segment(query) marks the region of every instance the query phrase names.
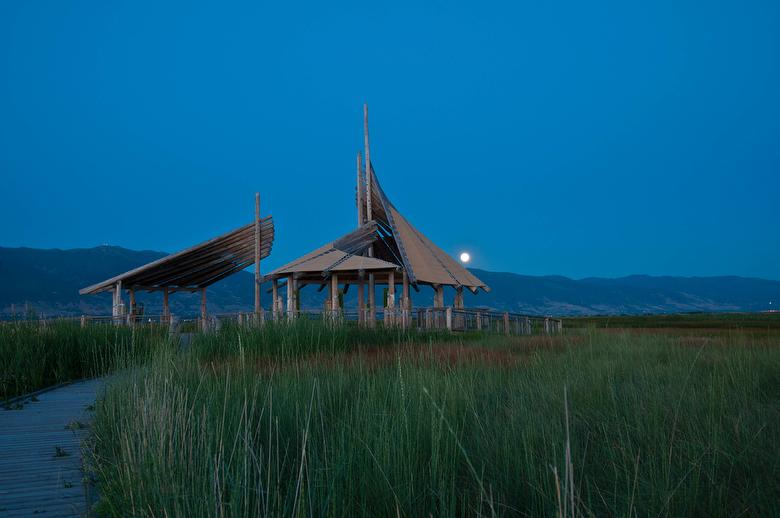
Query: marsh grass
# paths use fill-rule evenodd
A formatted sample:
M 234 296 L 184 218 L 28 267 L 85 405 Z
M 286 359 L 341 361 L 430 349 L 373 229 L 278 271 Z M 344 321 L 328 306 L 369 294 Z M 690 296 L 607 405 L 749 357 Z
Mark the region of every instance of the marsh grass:
M 302 327 L 285 331 L 279 327 L 257 334 L 202 338 L 189 353 L 128 371 L 111 385 L 96 409 L 92 466 L 100 482 L 100 511 L 115 516 L 393 515 L 397 516 L 550 515 L 768 516 L 777 510 L 777 488 L 780 482 L 780 350 L 777 344 L 735 334 L 727 341 L 685 347 L 669 336 L 585 331 L 575 337 L 553 340 L 492 338 L 444 345 L 433 341 L 388 339 L 384 346 L 367 347 L 364 337 Z M 308 354 L 321 345 L 327 353 Z
M 97 325 L 81 328 L 78 323 L 66 321 L 53 321 L 41 326 L 38 322 L 20 321 L 0 324 L 0 400 L 9 398 L 62 382 L 97 376 L 144 361 L 156 355 L 158 350 L 171 347 L 165 329 L 154 327 L 129 328 L 124 326 Z
M 249 357 L 279 360 L 288 360 L 314 354 L 329 355 L 397 344 L 440 342 L 449 339 L 450 335 L 444 332 L 428 331 L 422 332 L 415 329 L 405 329 L 379 326 L 375 328 L 360 327 L 351 322 L 344 325 L 330 325 L 326 322 L 304 318 L 299 318 L 291 322 L 276 322 L 270 321 L 261 327 L 243 326 L 227 322 L 217 333 L 195 334 L 191 347 L 196 357 L 202 360 L 217 360 L 245 355 Z M 476 339 L 477 335 L 470 335 L 466 340 Z

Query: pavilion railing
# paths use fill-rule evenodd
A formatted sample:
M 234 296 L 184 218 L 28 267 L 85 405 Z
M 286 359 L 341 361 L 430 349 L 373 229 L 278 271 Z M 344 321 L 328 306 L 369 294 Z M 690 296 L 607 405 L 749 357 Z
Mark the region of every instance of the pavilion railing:
M 259 316 L 251 312 L 230 313 L 209 315 L 204 319 L 200 317 L 184 317 L 156 314 L 113 316 L 100 316 L 84 315 L 80 317 L 62 317 L 34 320 L 43 326 L 52 321 L 78 321 L 82 327 L 89 325 L 155 325 L 168 326 L 172 332 L 214 331 L 227 323 L 252 326 L 262 321 L 288 322 L 300 318 L 352 325 L 410 328 L 421 330 L 448 330 L 452 332 L 476 332 L 513 335 L 557 334 L 562 332 L 562 320 L 557 318 L 478 309 L 462 309 L 450 307 L 421 307 L 411 310 L 376 308 L 373 320 L 369 310 L 348 309 L 335 311 L 318 309 L 297 310 L 290 314 L 285 311 L 275 313 L 265 310 Z

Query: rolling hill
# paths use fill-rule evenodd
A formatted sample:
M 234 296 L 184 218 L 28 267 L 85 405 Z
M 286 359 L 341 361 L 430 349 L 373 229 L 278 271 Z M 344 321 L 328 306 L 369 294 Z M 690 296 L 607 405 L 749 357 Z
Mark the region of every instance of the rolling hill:
M 739 311 L 764 311 L 772 308 L 769 302 L 780 303 L 780 281 L 732 276 L 714 277 L 675 277 L 636 275 L 619 278 L 588 278 L 576 280 L 560 276 L 531 276 L 474 269 L 474 273 L 492 287 L 491 293 L 466 294 L 466 305 L 533 314 L 569 315 Z M 162 252 L 136 251 L 114 246 L 102 246 L 87 249 L 67 249 L 0 248 L 0 315 L 9 316 L 13 310 L 20 314 L 28 307 L 43 315 L 111 314 L 111 295 L 79 296 L 78 289 L 164 256 Z M 208 289 L 209 312 L 219 313 L 251 310 L 253 298 L 253 274 L 241 272 Z M 171 311 L 179 315 L 193 315 L 199 310 L 199 295 L 177 293 L 171 296 Z M 320 307 L 325 296 L 312 287 L 302 289 L 301 301 L 304 307 Z M 160 294 L 139 294 L 138 299 L 150 314 L 160 312 L 161 298 Z M 423 286 L 419 293 L 411 292 L 416 306 L 431 305 L 432 289 Z M 354 290 L 349 290 L 346 305 L 354 304 Z M 271 297 L 264 294 L 266 306 Z

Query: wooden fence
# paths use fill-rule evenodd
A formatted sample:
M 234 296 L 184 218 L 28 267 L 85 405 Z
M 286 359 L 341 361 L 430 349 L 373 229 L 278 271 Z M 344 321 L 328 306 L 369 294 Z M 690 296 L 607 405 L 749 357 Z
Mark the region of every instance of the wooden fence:
M 264 311 L 258 315 L 252 312 L 245 312 L 209 315 L 205 320 L 199 317 L 183 318 L 172 315 L 127 315 L 123 317 L 84 315 L 80 317 L 65 317 L 31 320 L 45 326 L 54 321 L 68 321 L 79 322 L 82 327 L 89 325 L 128 325 L 132 326 L 155 325 L 169 326 L 171 332 L 212 331 L 218 329 L 225 323 L 230 322 L 240 325 L 254 326 L 266 321 L 288 322 L 298 318 L 320 320 L 347 325 L 354 325 L 411 328 L 422 330 L 448 330 L 452 332 L 477 332 L 512 335 L 558 334 L 562 332 L 562 320 L 558 318 L 476 309 L 458 309 L 450 307 L 424 307 L 411 310 L 385 310 L 377 307 L 373 321 L 369 311 L 347 310 L 331 311 L 315 309 L 298 310 L 291 314 L 282 311 L 275 313 Z

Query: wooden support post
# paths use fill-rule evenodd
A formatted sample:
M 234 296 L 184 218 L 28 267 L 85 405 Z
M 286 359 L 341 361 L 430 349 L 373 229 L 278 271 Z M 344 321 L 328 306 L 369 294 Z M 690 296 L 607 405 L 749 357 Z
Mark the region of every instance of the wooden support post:
M 122 301 L 122 295 L 121 291 L 122 287 L 122 283 L 120 279 L 115 285 L 114 294 L 114 302 L 112 314 L 114 323 L 117 325 L 121 323 L 122 318 L 124 310 L 124 305 Z
M 395 325 L 396 321 L 395 316 L 395 272 L 390 270 L 388 277 L 388 290 L 387 301 L 386 316 L 385 320 L 386 324 L 391 325 Z
M 163 303 L 162 316 L 165 322 L 170 322 L 169 294 L 169 288 L 165 287 L 163 291 Z
M 550 319 L 547 317 L 545 317 L 544 320 L 544 330 L 545 334 L 550 334 Z
M 207 319 L 207 304 L 206 289 L 204 286 L 201 290 L 201 313 L 202 331 L 206 332 L 208 328 Z
M 294 318 L 295 314 L 295 295 L 294 282 L 293 275 L 289 275 L 287 281 L 286 287 L 287 297 L 287 315 L 288 319 Z
M 454 302 L 454 307 L 457 309 L 464 309 L 463 287 L 459 285 L 456 289 L 456 294 Z
M 272 286 L 272 312 L 274 321 L 278 320 L 278 307 L 279 303 L 278 298 L 279 298 L 278 291 L 278 279 L 274 279 Z
M 364 281 L 362 272 L 359 272 L 358 277 L 357 299 L 358 313 L 358 321 L 359 325 L 364 324 L 365 318 Z
M 404 328 L 408 328 L 410 326 L 411 316 L 411 303 L 409 289 L 409 282 L 407 273 L 405 269 L 402 272 L 402 324 Z
M 434 288 L 435 292 L 434 299 L 434 316 L 435 328 L 442 328 L 442 319 L 441 310 L 444 306 L 444 289 L 443 285 L 436 285 Z
M 509 314 L 508 312 L 504 312 L 503 318 L 505 335 L 509 335 L 510 333 Z
M 368 324 L 370 327 L 374 327 L 376 322 L 375 289 L 375 281 L 374 274 L 370 272 L 369 276 L 368 289 L 368 303 L 369 307 L 368 314 Z
M 129 298 L 129 310 L 127 313 L 127 320 L 128 324 L 133 325 L 135 324 L 136 303 L 135 296 L 135 291 L 132 287 L 128 290 Z
M 452 331 L 452 310 L 453 308 L 448 306 L 446 309 L 446 328 L 450 331 Z
M 477 330 L 481 330 L 482 328 L 482 317 L 481 312 L 477 312 L 476 315 L 476 328 Z
M 364 134 L 365 156 L 366 191 L 366 220 L 370 222 L 373 218 L 372 213 L 372 189 L 371 166 L 369 141 L 368 118 L 368 110 L 367 103 L 364 103 Z M 369 256 L 373 256 L 372 250 L 370 251 Z
M 358 224 L 359 227 L 363 225 L 365 221 L 364 222 L 363 189 L 363 184 L 361 176 L 361 154 L 358 150 L 357 157 L 357 170 L 356 193 Z
M 263 318 L 261 303 L 261 274 L 260 270 L 261 252 L 261 236 L 260 213 L 260 198 L 259 193 L 255 193 L 255 213 L 254 236 L 255 276 L 255 298 L 254 302 L 255 310 L 255 322 L 261 325 Z
M 336 273 L 332 273 L 331 276 L 330 288 L 331 308 L 331 315 L 333 320 L 335 321 L 338 319 L 339 311 L 339 299 L 338 280 L 338 276 Z
M 84 315 L 82 315 L 80 321 L 80 326 L 81 328 L 85 328 L 86 326 L 86 316 Z

